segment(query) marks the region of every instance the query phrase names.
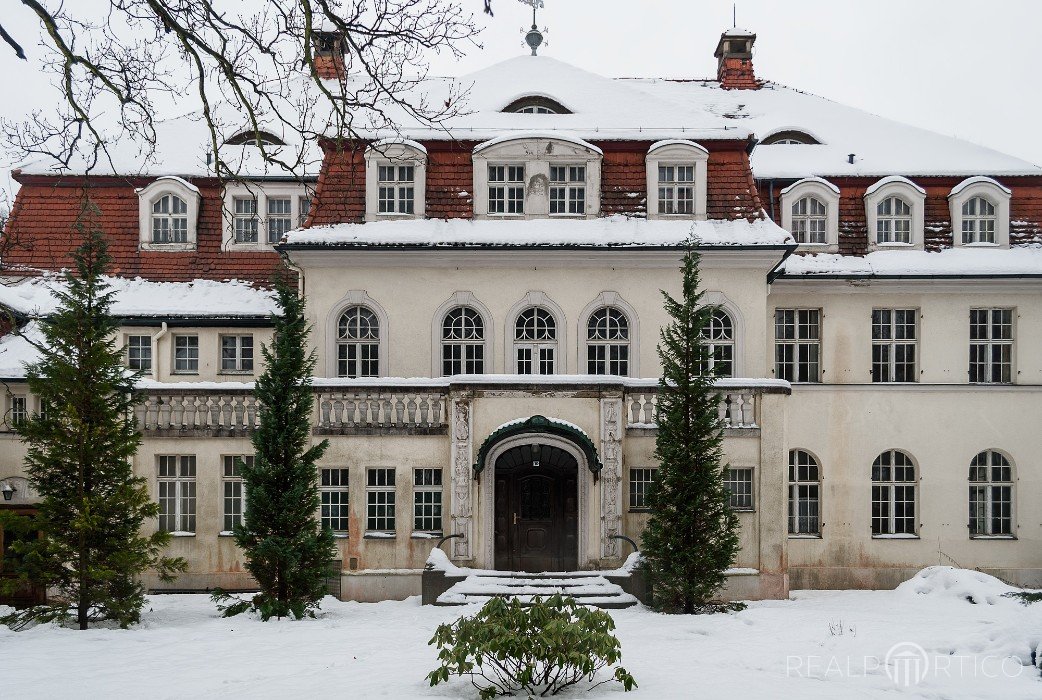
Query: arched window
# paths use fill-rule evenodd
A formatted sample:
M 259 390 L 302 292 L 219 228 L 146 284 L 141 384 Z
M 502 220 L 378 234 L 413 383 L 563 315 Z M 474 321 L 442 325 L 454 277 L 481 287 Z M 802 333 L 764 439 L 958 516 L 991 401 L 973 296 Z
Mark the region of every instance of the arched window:
M 917 531 L 916 517 L 917 485 L 916 468 L 912 459 L 907 453 L 897 450 L 888 450 L 877 457 L 872 466 L 872 535 L 916 535 Z
M 442 347 L 443 375 L 448 376 L 459 374 L 484 374 L 485 329 L 483 320 L 479 313 L 470 307 L 456 306 L 445 315 L 442 326 Z
M 520 313 L 515 322 L 515 357 L 517 374 L 529 374 L 548 375 L 555 374 L 557 342 L 557 321 L 548 310 L 541 307 L 529 307 Z
M 721 377 L 734 377 L 735 353 L 735 324 L 730 314 L 722 308 L 717 308 L 714 312 L 708 324 L 702 331 L 702 336 L 707 344 L 708 357 L 702 373 L 711 374 Z
M 912 212 L 910 204 L 900 197 L 890 196 L 879 202 L 877 206 L 876 233 L 876 244 L 895 243 L 911 244 L 912 218 Z
M 538 105 L 528 105 L 518 109 L 516 113 L 531 114 L 556 114 L 556 112 L 549 107 Z
M 379 376 L 379 320 L 373 311 L 363 306 L 353 306 L 342 312 L 338 324 L 337 359 L 337 376 L 350 378 Z
M 995 205 L 985 198 L 978 196 L 970 199 L 962 205 L 962 244 L 983 243 L 996 243 L 996 225 L 997 219 Z
M 798 244 L 825 244 L 827 240 L 827 207 L 821 200 L 812 196 L 805 196 L 796 201 L 792 206 L 791 233 Z
M 588 373 L 595 375 L 608 375 L 629 376 L 629 345 L 630 335 L 628 319 L 622 311 L 613 307 L 603 307 L 590 315 L 587 324 L 587 337 Z
M 808 452 L 801 450 L 790 450 L 789 455 L 789 478 L 788 532 L 792 535 L 820 535 L 821 528 L 820 517 L 820 467 L 815 457 Z
M 969 473 L 969 530 L 971 536 L 1011 536 L 1013 532 L 1013 469 L 1008 459 L 999 452 L 989 450 L 978 453 L 971 462 Z
M 175 194 L 166 194 L 154 201 L 152 207 L 151 226 L 153 243 L 186 243 L 188 239 L 188 207 L 186 202 Z

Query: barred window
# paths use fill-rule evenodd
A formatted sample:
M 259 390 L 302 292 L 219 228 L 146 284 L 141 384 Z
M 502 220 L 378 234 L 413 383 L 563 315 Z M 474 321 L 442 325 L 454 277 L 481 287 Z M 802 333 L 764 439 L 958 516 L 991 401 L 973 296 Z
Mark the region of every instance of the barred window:
M 242 477 L 240 469 L 243 463 L 251 467 L 254 463 L 254 455 L 225 455 L 222 459 L 222 509 L 223 521 L 222 534 L 229 534 L 233 532 L 235 527 L 242 524 L 242 520 L 245 509 L 245 501 Z
M 353 306 L 344 311 L 339 320 L 337 349 L 338 357 L 337 371 L 339 377 L 379 377 L 379 322 L 374 312 L 364 306 Z
M 525 166 L 491 165 L 488 168 L 488 214 L 519 215 L 524 214 L 525 188 Z
M 1012 359 L 1014 337 L 1013 332 L 1013 309 L 971 309 L 970 314 L 970 343 L 969 382 L 974 383 L 987 383 L 1008 384 L 1013 382 Z
M 246 373 L 252 372 L 254 367 L 253 362 L 254 356 L 253 335 L 222 335 L 221 340 L 221 371 L 229 373 L 241 372 Z
M 367 472 L 366 503 L 367 509 L 366 529 L 368 533 L 394 533 L 396 528 L 395 515 L 396 496 L 395 489 L 395 468 L 369 468 Z
M 996 451 L 988 450 L 980 453 L 972 459 L 969 474 L 969 531 L 971 536 L 1013 536 L 1013 506 L 1014 486 L 1013 467 L 1005 456 Z
M 137 371 L 149 372 L 152 368 L 152 338 L 148 335 L 131 335 L 127 337 L 127 364 L 129 369 Z
M 586 167 L 581 165 L 550 166 L 549 209 L 550 215 L 582 215 L 586 213 Z
M 962 205 L 962 244 L 987 243 L 995 243 L 995 235 L 997 218 L 994 204 L 983 197 L 973 197 Z
M 27 397 L 23 395 L 15 395 L 10 397 L 10 407 L 8 415 L 8 425 L 11 427 L 16 427 L 24 425 L 28 420 L 28 408 Z
M 169 194 L 161 197 L 153 203 L 151 220 L 152 228 L 152 243 L 186 243 L 188 239 L 188 210 L 186 202 L 175 195 Z
M 378 170 L 378 213 L 383 214 L 401 214 L 410 215 L 414 214 L 415 202 L 415 167 L 411 165 L 379 165 Z
M 649 506 L 648 495 L 657 476 L 658 468 L 630 468 L 629 473 L 629 506 L 631 510 L 646 510 Z
M 694 213 L 695 171 L 695 165 L 660 165 L 658 169 L 658 213 L 670 215 L 689 215 Z
M 442 345 L 443 375 L 448 376 L 459 374 L 484 374 L 485 331 L 483 319 L 477 311 L 470 307 L 460 306 L 449 311 L 444 318 L 442 326 Z
M 792 535 L 820 535 L 821 530 L 820 513 L 821 474 L 819 465 L 814 456 L 804 450 L 790 450 L 789 455 L 789 465 L 788 532 Z
M 517 374 L 526 374 L 549 375 L 555 373 L 555 358 L 557 346 L 557 324 L 553 315 L 546 309 L 539 307 L 529 307 L 520 313 L 515 322 L 515 353 Z
M 730 492 L 730 506 L 736 510 L 749 511 L 754 510 L 753 485 L 753 468 L 728 468 L 725 477 L 725 485 Z
M 158 479 L 159 528 L 162 532 L 194 533 L 196 526 L 196 459 L 194 455 L 162 455 L 157 457 Z
M 876 233 L 876 244 L 899 243 L 911 244 L 912 212 L 909 203 L 897 196 L 891 196 L 880 201 L 877 206 Z
M 421 468 L 414 470 L 414 518 L 413 531 L 418 532 L 439 534 L 443 531 L 442 518 L 442 470 L 435 468 Z
M 797 244 L 825 244 L 827 240 L 827 207 L 821 200 L 812 196 L 806 196 L 796 201 L 792 206 L 791 232 Z
M 342 536 L 346 536 L 349 531 L 349 468 L 323 468 L 320 475 L 321 517 L 321 526 L 329 529 Z
M 294 221 L 292 215 L 292 197 L 272 197 L 268 196 L 266 200 L 267 214 L 267 235 L 268 243 L 274 244 L 279 242 L 284 234 L 293 229 Z
M 724 308 L 717 308 L 713 313 L 707 325 L 703 330 L 701 334 L 706 344 L 707 356 L 707 361 L 702 363 L 704 373 L 711 374 L 720 377 L 734 377 L 735 340 L 734 321 L 729 313 Z
M 872 380 L 877 383 L 894 382 L 918 382 L 917 363 L 917 323 L 918 311 L 914 309 L 873 309 L 872 314 Z
M 197 335 L 174 335 L 174 373 L 197 373 L 199 369 L 199 339 Z
M 627 376 L 629 372 L 630 333 L 628 319 L 622 311 L 614 307 L 603 307 L 590 315 L 587 325 L 587 337 L 588 373 L 595 375 L 610 375 Z
M 793 382 L 820 382 L 820 325 L 821 313 L 820 309 L 778 309 L 775 313 L 775 341 L 776 359 L 775 372 L 777 378 Z
M 917 490 L 917 477 L 914 462 L 908 454 L 898 450 L 888 450 L 877 457 L 872 466 L 872 535 L 913 535 L 917 534 L 916 512 Z

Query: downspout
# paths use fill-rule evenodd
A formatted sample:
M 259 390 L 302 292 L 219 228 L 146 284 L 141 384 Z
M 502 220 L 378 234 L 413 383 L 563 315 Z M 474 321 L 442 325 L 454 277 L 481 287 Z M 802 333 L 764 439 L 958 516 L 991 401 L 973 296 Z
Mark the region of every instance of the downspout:
M 158 360 L 160 356 L 158 345 L 159 341 L 168 333 L 168 326 L 166 321 L 162 321 L 161 328 L 152 338 L 153 350 L 154 354 L 151 373 L 153 381 L 158 381 Z

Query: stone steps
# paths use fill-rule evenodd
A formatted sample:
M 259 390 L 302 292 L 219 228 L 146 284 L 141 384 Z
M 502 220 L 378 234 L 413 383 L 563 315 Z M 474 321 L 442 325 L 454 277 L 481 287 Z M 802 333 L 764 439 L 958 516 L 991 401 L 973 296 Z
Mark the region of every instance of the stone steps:
M 598 572 L 553 572 L 533 574 L 510 572 L 484 572 L 480 574 L 473 574 L 458 582 L 437 598 L 436 605 L 454 605 L 483 604 L 493 597 L 517 598 L 523 603 L 530 603 L 535 596 L 546 597 L 556 594 L 574 598 L 579 603 L 605 609 L 618 609 L 627 608 L 637 604 L 637 599 L 623 590 L 619 585 L 611 582 Z

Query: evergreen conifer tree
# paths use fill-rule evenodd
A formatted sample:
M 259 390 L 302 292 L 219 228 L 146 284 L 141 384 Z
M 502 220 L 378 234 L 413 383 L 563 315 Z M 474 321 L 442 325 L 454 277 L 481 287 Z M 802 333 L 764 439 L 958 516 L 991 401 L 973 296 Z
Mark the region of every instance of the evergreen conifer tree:
M 16 428 L 27 446 L 25 462 L 28 479 L 41 498 L 37 517 L 7 524 L 24 532 L 39 531 L 39 539 L 15 542 L 16 578 L 8 584 L 13 587 L 30 583 L 47 588 L 51 595 L 49 603 L 9 615 L 0 621 L 18 628 L 32 621 L 69 621 L 74 616 L 80 630 L 97 620 L 114 620 L 123 628 L 138 621 L 146 592 L 138 576 L 153 567 L 163 580 L 172 580 L 174 572 L 185 569 L 185 561 L 160 555 L 171 535 L 164 532 L 142 535 L 144 523 L 158 516 L 160 507 L 150 498 L 146 479 L 133 474 L 132 459 L 141 441 L 134 417 L 136 374 L 127 371 L 116 339 L 119 323 L 109 314 L 114 292 L 103 276 L 110 260 L 102 233 L 92 223 L 98 212 L 88 200 L 77 225 L 84 241 L 74 253 L 75 271 L 65 273 L 66 288 L 54 292 L 60 304 L 52 315 L 41 320 L 43 359 L 27 368 L 28 389 L 47 408 Z
M 320 502 L 316 463 L 328 447 L 328 440 L 311 446 L 313 394 L 310 384 L 316 360 L 314 350 L 307 351 L 309 328 L 304 314 L 305 302 L 281 279 L 276 286 L 281 313 L 276 318 L 272 344 L 261 349 L 267 367 L 256 383 L 255 395 L 259 403 L 260 424 L 252 438 L 255 454 L 252 466 L 239 461 L 247 507 L 241 524 L 235 529 L 235 539 L 247 559 L 245 566 L 262 589 L 250 602 L 232 603 L 223 608 L 225 616 L 255 609 L 263 618 L 312 615 L 325 593 L 325 579 L 330 576 L 336 548 L 332 530 L 320 527 L 316 517 Z M 227 597 L 219 593 L 214 598 L 219 601 Z
M 721 609 L 711 601 L 725 582 L 725 570 L 731 567 L 739 548 L 739 526 L 723 476 L 728 466 L 723 463 L 721 426 L 718 415 L 719 398 L 714 389 L 715 375 L 706 371 L 710 352 L 702 335 L 716 307 L 702 304 L 703 291 L 699 289 L 699 254 L 691 241 L 682 262 L 682 297 L 678 300 L 663 291 L 665 307 L 672 321 L 662 329 L 658 351 L 662 367 L 658 398 L 656 454 L 659 465 L 656 480 L 649 494 L 650 517 L 643 535 L 642 552 L 652 580 L 655 607 L 688 614 Z

